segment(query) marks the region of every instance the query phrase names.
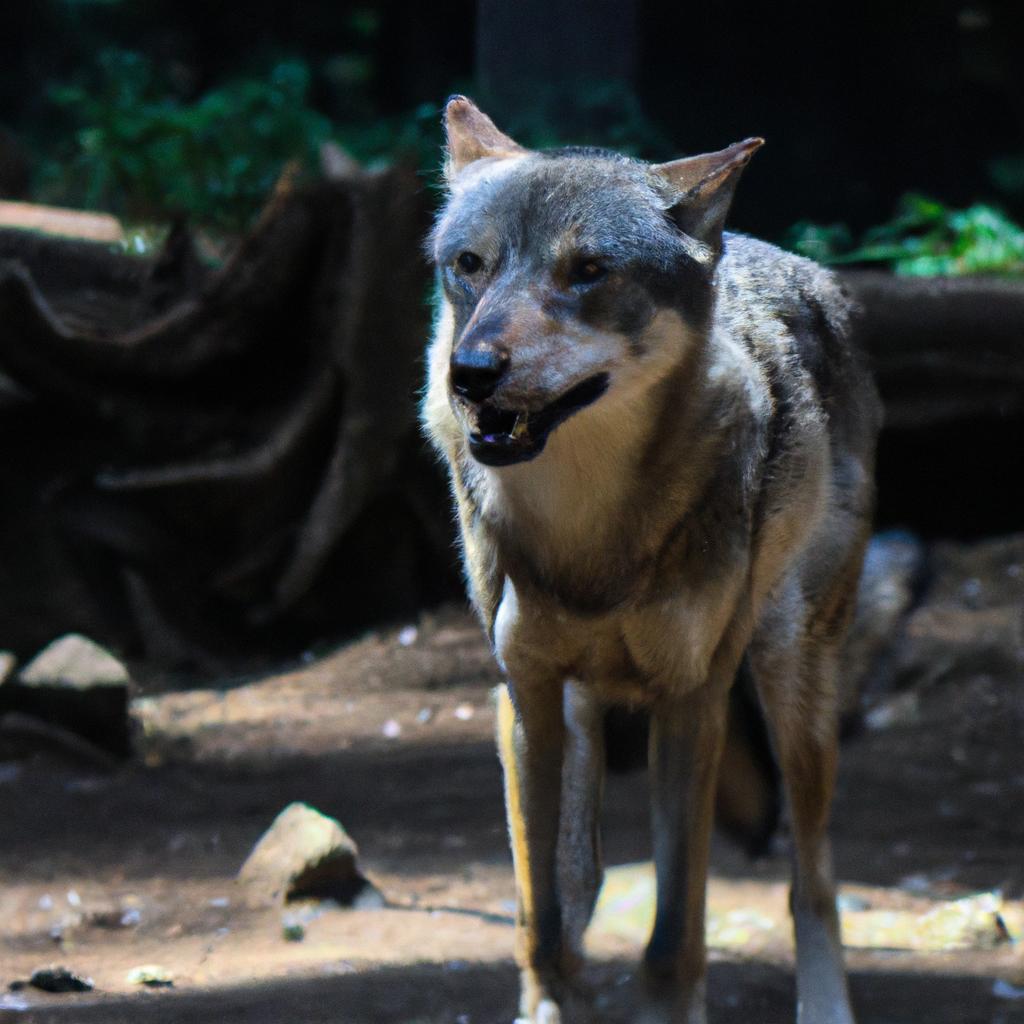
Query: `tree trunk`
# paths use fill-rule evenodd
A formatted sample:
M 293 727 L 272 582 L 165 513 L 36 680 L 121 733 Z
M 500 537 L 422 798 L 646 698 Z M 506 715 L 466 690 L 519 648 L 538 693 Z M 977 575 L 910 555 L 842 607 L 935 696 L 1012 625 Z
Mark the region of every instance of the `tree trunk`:
M 411 615 L 422 605 L 458 592 L 443 483 L 419 436 L 414 399 L 428 327 L 428 269 L 418 253 L 427 223 L 426 203 L 413 173 L 399 170 L 371 174 L 349 167 L 342 176 L 282 190 L 224 267 L 211 270 L 198 258 L 188 232 L 178 228 L 156 260 L 139 260 L 99 246 L 0 231 L 0 455 L 8 480 L 0 510 L 0 644 L 26 654 L 61 632 L 76 630 L 125 650 L 173 663 L 244 659 L 248 654 L 288 650 L 384 619 Z

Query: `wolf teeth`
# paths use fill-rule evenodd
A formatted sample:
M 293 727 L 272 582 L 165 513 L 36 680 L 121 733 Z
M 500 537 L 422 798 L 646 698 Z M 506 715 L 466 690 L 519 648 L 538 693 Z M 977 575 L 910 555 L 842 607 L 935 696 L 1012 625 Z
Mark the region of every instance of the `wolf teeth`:
M 528 422 L 529 416 L 526 412 L 517 415 L 516 421 L 510 435 L 514 440 L 519 440 L 526 436 L 528 432 Z

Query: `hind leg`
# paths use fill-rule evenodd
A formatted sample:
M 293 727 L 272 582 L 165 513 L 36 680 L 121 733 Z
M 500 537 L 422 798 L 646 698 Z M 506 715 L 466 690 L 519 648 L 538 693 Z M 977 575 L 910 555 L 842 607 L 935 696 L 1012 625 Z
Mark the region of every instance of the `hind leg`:
M 848 996 L 827 828 L 837 763 L 837 704 L 838 630 L 821 628 L 822 616 L 813 617 L 796 589 L 767 614 L 750 648 L 750 661 L 764 708 L 783 779 L 790 812 L 793 840 L 794 875 L 791 897 L 797 960 L 798 1024 L 855 1024 Z

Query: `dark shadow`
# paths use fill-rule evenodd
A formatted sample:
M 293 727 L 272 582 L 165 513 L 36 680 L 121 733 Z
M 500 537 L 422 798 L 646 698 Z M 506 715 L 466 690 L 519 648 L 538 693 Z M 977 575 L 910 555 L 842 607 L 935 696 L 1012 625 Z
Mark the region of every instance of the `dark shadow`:
M 149 770 L 135 763 L 114 774 L 88 776 L 47 765 L 27 765 L 18 779 L 0 786 L 0 819 L 3 823 L 3 842 L 0 846 L 0 877 L 23 882 L 48 879 L 61 866 L 90 865 L 90 871 L 101 876 L 115 870 L 129 879 L 150 877 L 157 862 L 164 877 L 197 879 L 233 876 L 256 840 L 286 804 L 302 800 L 339 819 L 356 838 L 372 865 L 390 871 L 389 850 L 397 861 L 429 861 L 433 873 L 459 869 L 468 861 L 507 858 L 500 769 L 492 742 L 383 748 L 366 747 L 272 766 L 266 772 L 218 765 L 178 764 Z
M 454 873 L 471 863 L 509 864 L 499 761 L 489 739 L 461 743 L 388 746 L 373 741 L 329 755 L 274 763 L 263 770 L 187 762 L 149 770 L 135 763 L 114 774 L 88 777 L 48 765 L 26 766 L 19 778 L 0 785 L 0 819 L 3 823 L 0 878 L 21 882 L 45 881 L 63 871 L 78 874 L 85 862 L 99 878 L 116 872 L 128 880 L 149 878 L 230 879 L 274 816 L 290 801 L 305 801 L 341 821 L 360 844 L 368 871 Z M 958 705 L 958 760 L 950 756 L 952 709 L 940 708 L 917 723 L 859 736 L 844 745 L 832 827 L 838 877 L 843 881 L 892 886 L 910 875 L 930 875 L 981 889 L 1000 888 L 1010 898 L 1024 890 L 1024 868 L 1013 852 L 1024 848 L 1024 817 L 1007 814 L 1019 748 L 1018 718 L 982 704 L 981 696 Z M 609 777 L 604 812 L 605 859 L 610 864 L 648 859 L 650 852 L 646 777 L 641 773 Z M 712 871 L 724 877 L 787 878 L 788 858 L 780 855 L 754 862 L 723 840 L 716 843 Z
M 973 540 L 1015 532 L 1020 529 L 1019 504 L 1007 499 L 1006 485 L 1007 445 L 1024 432 L 1021 419 L 991 417 L 937 424 L 922 430 L 884 430 L 879 441 L 877 468 L 878 494 L 876 528 L 905 527 L 926 538 Z M 955 487 L 949 484 L 955 471 Z
M 512 964 L 459 964 L 419 965 L 316 978 L 290 979 L 267 984 L 191 994 L 155 993 L 132 998 L 68 997 L 11 1017 L 27 1024 L 204 1024 L 455 1024 L 510 1024 L 515 1014 L 515 972 Z M 1024 1010 L 993 995 L 991 979 L 950 973 L 869 972 L 852 975 L 852 999 L 860 1024 L 1012 1024 L 1024 1020 Z M 794 992 L 791 973 L 775 966 L 722 962 L 711 965 L 709 980 L 709 1024 L 789 1024 L 795 1019 Z M 625 1024 L 634 1020 L 637 1002 L 632 965 L 612 962 L 593 965 L 587 972 L 600 1004 L 586 1012 L 587 1024 Z

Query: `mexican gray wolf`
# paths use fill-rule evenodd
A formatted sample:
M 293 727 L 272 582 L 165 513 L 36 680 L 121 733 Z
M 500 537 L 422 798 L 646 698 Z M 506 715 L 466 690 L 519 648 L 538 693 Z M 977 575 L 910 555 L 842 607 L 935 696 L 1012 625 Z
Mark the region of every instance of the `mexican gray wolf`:
M 603 722 L 610 707 L 647 709 L 657 899 L 635 1020 L 703 1024 L 706 1018 L 705 888 L 716 788 L 727 743 L 729 692 L 740 674 L 753 679 L 788 803 L 794 866 L 791 906 L 795 930 L 799 1024 L 851 1024 L 827 829 L 837 754 L 837 659 L 852 608 L 872 512 L 874 450 L 881 417 L 876 390 L 849 339 L 850 306 L 833 275 L 809 261 L 722 228 L 740 174 L 763 140 L 752 138 L 715 152 L 653 165 L 603 150 L 570 148 L 535 153 L 517 145 L 465 96 L 447 103 L 447 197 L 430 239 L 441 290 L 422 414 L 426 429 L 450 469 L 469 591 L 508 681 L 498 697 L 499 740 L 517 891 L 517 960 L 521 970 L 521 1018 L 533 1024 L 567 1022 L 581 1004 L 576 983 L 583 937 L 602 879 L 597 822 L 605 762 Z

